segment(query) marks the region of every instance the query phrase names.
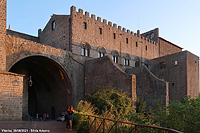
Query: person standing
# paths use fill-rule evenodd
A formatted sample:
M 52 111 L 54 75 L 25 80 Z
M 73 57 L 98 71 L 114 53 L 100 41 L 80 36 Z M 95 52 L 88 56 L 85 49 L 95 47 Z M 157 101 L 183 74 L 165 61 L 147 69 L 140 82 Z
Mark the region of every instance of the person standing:
M 70 127 L 69 128 L 69 131 L 73 130 L 72 129 L 73 113 L 74 112 L 73 107 L 74 106 L 69 106 L 71 107 L 68 107 L 67 113 L 68 113 L 67 125 L 66 128 Z

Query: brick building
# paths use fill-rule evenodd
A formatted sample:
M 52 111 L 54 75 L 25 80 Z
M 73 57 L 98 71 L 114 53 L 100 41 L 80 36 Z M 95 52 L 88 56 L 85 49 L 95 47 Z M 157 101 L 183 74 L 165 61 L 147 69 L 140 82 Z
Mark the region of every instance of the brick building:
M 41 117 L 43 113 L 48 113 L 52 119 L 56 118 L 60 113 L 66 110 L 67 106 L 72 105 L 76 106 L 79 101 L 99 87 L 113 87 L 128 93 L 134 103 L 137 98 L 144 99 L 148 105 L 154 106 L 154 100 L 159 100 L 167 105 L 168 101 L 176 99 L 180 100 L 187 95 L 194 97 L 198 95 L 199 89 L 199 57 L 187 51 L 182 51 L 182 48 L 160 37 L 158 28 L 152 30 L 141 34 L 139 30 L 135 33 L 104 19 L 91 15 L 87 12 L 83 13 L 82 9 L 76 11 L 76 7 L 72 6 L 71 11 L 69 15 L 57 15 L 53 14 L 44 29 L 39 29 L 37 37 L 32 36 L 9 29 L 6 30 L 6 0 L 1 0 L 0 3 L 1 23 L 0 28 L 0 59 L 1 57 L 0 68 L 1 72 L 0 81 L 0 119 L 27 119 L 31 116 L 35 117 L 37 112 Z

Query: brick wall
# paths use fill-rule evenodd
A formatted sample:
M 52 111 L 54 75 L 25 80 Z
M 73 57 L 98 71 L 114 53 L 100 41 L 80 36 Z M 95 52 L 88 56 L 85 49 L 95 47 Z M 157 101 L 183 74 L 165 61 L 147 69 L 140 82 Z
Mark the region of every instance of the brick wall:
M 0 120 L 21 120 L 22 118 L 22 106 L 23 88 L 23 76 L 21 75 L 9 73 L 2 73 L 1 71 L 0 76 L 0 113 Z
M 1 0 L 0 3 L 0 71 L 5 71 L 6 69 L 6 58 L 5 43 L 6 27 L 6 8 L 7 0 Z
M 92 14 L 90 18 L 88 11 L 83 14 L 83 9 L 79 9 L 77 13 L 76 8 L 76 7 L 72 6 L 71 8 L 72 26 L 72 41 L 73 43 L 77 43 L 86 42 L 95 47 L 97 47 L 101 46 L 109 50 L 115 50 L 119 52 L 125 53 L 142 57 L 149 59 L 151 59 L 159 56 L 158 53 L 159 48 L 158 45 L 151 40 L 145 38 L 140 36 L 140 34 L 137 34 L 123 28 L 120 26 L 117 27 L 117 24 L 112 24 L 112 22 L 107 22 L 107 20 L 103 19 L 103 22 L 99 16 L 96 20 L 96 16 Z M 88 28 L 84 29 L 84 23 L 86 23 L 86 27 Z M 100 34 L 100 27 L 102 31 L 102 34 Z M 116 37 L 114 40 L 114 32 Z M 128 43 L 125 41 L 128 40 Z M 136 41 L 137 43 L 137 48 L 136 45 Z
M 6 32 L 8 35 L 19 37 L 24 39 L 32 41 L 39 42 L 39 38 L 37 37 L 26 34 L 15 31 L 7 29 Z
M 198 96 L 199 90 L 199 57 L 187 51 L 187 95 L 191 96 L 193 98 L 196 96 Z
M 25 57 L 26 57 L 27 52 L 32 52 L 36 54 L 34 55 L 38 54 L 52 56 L 62 56 L 63 52 L 63 50 L 59 49 L 46 45 L 35 42 L 18 37 L 9 35 L 6 35 L 6 54 L 7 58 L 6 60 L 7 64 L 6 69 L 8 70 L 15 64 L 11 64 L 14 62 L 14 63 L 20 59 L 21 58 L 21 59 Z M 21 55 L 16 55 L 20 53 L 24 53 Z M 21 57 L 22 55 L 24 57 Z
M 162 57 L 163 56 L 172 54 L 177 53 L 182 51 L 182 48 L 164 39 L 160 37 L 158 38 L 159 48 L 160 46 L 159 52 L 159 56 Z
M 106 57 L 95 59 L 94 60 L 86 61 L 85 72 L 85 94 L 87 95 L 94 91 L 98 89 L 98 87 L 115 88 L 118 90 L 122 90 L 123 92 L 127 92 L 134 102 L 135 100 L 136 102 L 136 76 L 131 74 L 131 75 L 126 73 L 118 67 L 116 65 L 112 60 L 110 57 L 106 56 Z

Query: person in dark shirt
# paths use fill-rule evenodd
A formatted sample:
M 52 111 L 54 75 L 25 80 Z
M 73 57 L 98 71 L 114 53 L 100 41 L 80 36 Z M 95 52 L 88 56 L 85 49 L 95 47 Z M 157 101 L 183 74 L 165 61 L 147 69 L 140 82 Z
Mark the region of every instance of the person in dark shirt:
M 72 129 L 73 113 L 74 112 L 73 107 L 73 106 L 70 106 L 67 111 L 68 115 L 67 122 L 67 127 L 66 125 L 67 129 L 69 126 L 69 131 L 73 130 Z

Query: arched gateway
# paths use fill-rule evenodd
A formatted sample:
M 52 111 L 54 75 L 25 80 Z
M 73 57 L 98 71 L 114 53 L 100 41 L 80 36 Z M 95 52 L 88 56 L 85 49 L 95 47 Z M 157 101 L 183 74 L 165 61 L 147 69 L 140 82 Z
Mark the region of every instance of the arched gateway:
M 25 75 L 23 85 L 24 83 L 23 92 L 23 119 L 26 120 L 29 116 L 36 117 L 37 112 L 41 118 L 44 113 L 49 114 L 50 118 L 54 119 L 61 113 L 66 110 L 67 106 L 71 104 L 72 102 L 71 85 L 68 76 L 63 68 L 55 61 L 49 58 L 42 56 L 30 56 L 25 58 L 24 58 L 19 61 L 13 65 L 9 71 L 11 72 Z

